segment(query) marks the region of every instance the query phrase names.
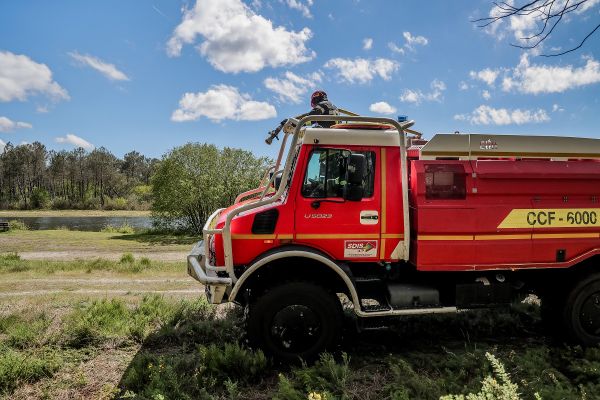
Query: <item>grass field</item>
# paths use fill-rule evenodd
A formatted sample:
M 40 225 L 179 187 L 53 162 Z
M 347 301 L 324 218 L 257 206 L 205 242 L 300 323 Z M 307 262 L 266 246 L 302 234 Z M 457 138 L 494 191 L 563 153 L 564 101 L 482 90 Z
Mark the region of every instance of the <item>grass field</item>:
M 339 347 L 312 366 L 288 366 L 275 363 L 260 352 L 246 347 L 243 331 L 242 311 L 230 306 L 211 307 L 203 299 L 203 288 L 186 275 L 185 255 L 197 238 L 177 235 L 142 233 L 133 234 L 57 230 L 53 231 L 16 231 L 0 234 L 0 399 L 107 399 L 111 398 L 164 399 L 394 399 L 436 399 L 449 394 L 478 393 L 486 376 L 495 376 L 495 381 L 486 380 L 486 397 L 469 398 L 504 399 L 600 399 L 600 348 L 584 349 L 554 342 L 544 334 L 537 304 L 519 304 L 508 310 L 478 311 L 456 315 L 397 319 L 387 329 L 357 332 L 355 321 L 349 317 Z M 490 356 L 502 363 L 510 377 L 504 377 Z M 506 396 L 511 390 L 520 393 L 520 397 Z
M 482 379 L 494 373 L 485 353 L 491 353 L 503 364 L 523 399 L 534 399 L 536 393 L 544 399 L 600 399 L 600 348 L 584 349 L 553 342 L 544 334 L 536 304 L 518 304 L 512 309 L 464 313 L 454 316 L 408 318 L 396 320 L 389 329 L 357 333 L 350 318 L 338 349 L 311 367 L 278 365 L 258 351 L 247 349 L 243 335 L 241 310 L 226 306 L 212 307 L 203 301 L 202 288 L 186 276 L 184 264 L 144 261 L 124 255 L 120 261 L 97 260 L 88 263 L 21 260 L 14 254 L 0 256 L 0 396 L 7 399 L 124 398 L 157 399 L 435 399 L 447 394 L 480 392 Z M 501 387 L 502 377 L 497 374 L 496 386 Z
M 166 261 L 185 260 L 185 256 L 192 246 L 200 238 L 193 236 L 178 235 L 157 233 L 133 233 L 129 234 L 105 232 L 89 232 L 62 230 L 41 230 L 35 231 L 19 230 L 0 233 L 0 252 L 17 252 L 25 259 L 62 260 L 104 258 L 116 260 L 126 251 L 138 256 L 145 256 L 153 259 Z
M 121 210 L 43 210 L 0 210 L 0 218 L 21 217 L 139 217 L 150 216 L 151 212 L 147 211 Z

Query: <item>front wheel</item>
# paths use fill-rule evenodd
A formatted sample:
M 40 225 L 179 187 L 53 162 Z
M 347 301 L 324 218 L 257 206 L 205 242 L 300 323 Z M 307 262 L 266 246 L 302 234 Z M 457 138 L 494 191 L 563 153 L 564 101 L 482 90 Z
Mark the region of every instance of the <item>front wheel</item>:
M 267 353 L 282 361 L 291 362 L 296 362 L 300 360 L 312 361 L 323 351 L 333 348 L 336 343 L 340 341 L 342 321 L 342 311 L 340 302 L 336 295 L 315 284 L 306 282 L 293 282 L 280 285 L 268 291 L 257 300 L 250 308 L 247 322 L 248 334 L 251 343 L 263 349 Z
M 584 279 L 575 286 L 567 298 L 563 313 L 563 317 L 567 334 L 575 341 L 587 346 L 593 346 L 600 343 L 600 274 L 593 274 Z

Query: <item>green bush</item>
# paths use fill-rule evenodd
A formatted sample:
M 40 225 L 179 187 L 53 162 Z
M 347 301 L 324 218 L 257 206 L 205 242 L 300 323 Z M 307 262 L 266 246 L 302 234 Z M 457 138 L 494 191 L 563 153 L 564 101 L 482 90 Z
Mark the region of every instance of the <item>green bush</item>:
M 19 351 L 0 344 L 0 394 L 5 393 L 9 393 L 24 383 L 32 383 L 43 378 L 51 377 L 60 367 L 60 359 L 54 351 Z
M 30 199 L 32 207 L 39 209 L 47 208 L 50 204 L 50 196 L 46 189 L 42 188 L 34 188 L 31 195 Z
M 62 334 L 62 340 L 68 347 L 80 348 L 92 345 L 98 345 L 105 342 L 111 342 L 117 345 L 126 341 L 140 342 L 144 341 L 149 333 L 177 317 L 181 309 L 185 308 L 183 303 L 166 302 L 161 296 L 145 296 L 137 307 L 128 308 L 123 300 L 118 299 L 106 300 L 108 299 L 97 300 L 76 310 L 70 315 L 66 319 Z
M 484 354 L 492 366 L 495 377 L 490 375 L 486 376 L 482 382 L 482 387 L 480 392 L 476 393 L 471 393 L 467 395 L 448 395 L 440 397 L 440 400 L 517 400 L 521 399 L 518 386 L 512 382 L 509 375 L 506 371 L 504 366 L 493 354 L 488 353 Z M 540 398 L 539 395 L 535 394 L 536 399 Z
M 122 264 L 132 264 L 135 262 L 135 258 L 133 254 L 131 253 L 124 253 L 121 257 L 119 262 Z
M 109 198 L 106 199 L 103 208 L 106 210 L 126 210 L 130 208 L 127 199 L 126 199 L 122 197 L 118 197 L 113 199 Z
M 23 312 L 19 312 L 0 317 L 0 334 L 5 335 L 4 343 L 16 349 L 25 349 L 30 347 L 34 347 L 43 341 L 45 333 L 50 323 L 50 321 L 44 313 L 23 316 Z
M 114 233 L 131 234 L 135 233 L 135 228 L 128 224 L 129 223 L 125 223 L 120 226 L 116 227 L 111 225 L 105 225 L 101 230 L 101 232 L 110 233 Z
M 14 261 L 20 261 L 21 259 L 19 254 L 15 252 L 10 252 L 12 253 L 6 253 L 0 254 L 0 262 L 5 261 L 9 262 Z
M 50 208 L 56 210 L 63 210 L 72 208 L 72 204 L 71 203 L 68 199 L 64 198 L 55 197 L 51 202 L 50 204 Z
M 350 379 L 351 371 L 349 366 L 350 360 L 349 356 L 343 352 L 341 363 L 337 363 L 333 355 L 328 353 L 325 353 L 320 356 L 320 360 L 310 367 L 305 365 L 301 368 L 297 368 L 292 371 L 291 377 L 286 377 L 280 373 L 278 391 L 274 398 L 279 400 L 296 399 L 306 399 L 307 393 L 312 395 L 313 398 L 349 398 L 348 389 L 347 387 Z
M 28 228 L 26 224 L 22 221 L 18 220 L 11 220 L 9 221 L 8 222 L 9 226 L 9 230 L 18 231 L 23 231 L 28 230 Z
M 143 353 L 136 357 L 122 378 L 123 389 L 135 394 L 140 398 L 153 398 L 186 399 L 212 399 L 208 392 L 220 392 L 235 393 L 240 390 L 238 385 L 246 385 L 250 383 L 255 383 L 268 373 L 269 364 L 262 351 L 253 351 L 236 344 L 226 344 L 222 347 L 211 345 L 207 347 L 201 346 L 194 352 L 190 354 L 166 355 L 166 356 L 147 353 Z

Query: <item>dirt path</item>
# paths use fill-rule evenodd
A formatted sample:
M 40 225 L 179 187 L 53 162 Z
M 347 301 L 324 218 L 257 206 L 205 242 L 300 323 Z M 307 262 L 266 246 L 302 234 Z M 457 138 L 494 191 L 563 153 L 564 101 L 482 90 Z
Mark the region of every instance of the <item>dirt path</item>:
M 19 252 L 21 259 L 30 260 L 68 261 L 72 261 L 82 259 L 91 260 L 89 259 L 101 258 L 111 260 L 119 260 L 123 254 L 122 252 L 93 251 L 81 250 L 71 250 L 69 251 L 31 251 Z M 147 252 L 137 252 L 131 253 L 137 258 L 146 257 L 153 261 L 174 262 L 185 262 L 187 256 L 187 252 L 172 251 L 154 252 L 151 251 Z
M 200 296 L 204 291 L 204 287 L 191 278 L 186 278 L 183 274 L 175 276 L 162 276 L 158 278 L 120 278 L 88 276 L 84 277 L 69 277 L 61 276 L 50 278 L 28 278 L 6 279 L 0 282 L 0 298 L 41 296 L 61 294 L 66 295 L 88 295 L 119 296 L 152 293 L 185 296 Z

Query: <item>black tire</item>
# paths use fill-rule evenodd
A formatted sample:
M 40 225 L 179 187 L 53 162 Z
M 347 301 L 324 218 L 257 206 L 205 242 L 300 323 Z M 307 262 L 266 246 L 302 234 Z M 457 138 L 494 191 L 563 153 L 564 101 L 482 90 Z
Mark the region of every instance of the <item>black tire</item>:
M 585 346 L 594 346 L 600 343 L 600 274 L 596 273 L 588 276 L 575 285 L 567 297 L 562 314 L 565 332 L 568 336 L 568 338 Z
M 336 343 L 341 343 L 342 311 L 340 302 L 336 295 L 315 284 L 306 282 L 289 282 L 273 288 L 260 297 L 250 307 L 247 323 L 248 337 L 252 345 L 259 347 L 267 354 L 281 361 L 289 362 L 312 361 L 323 351 L 333 349 Z

